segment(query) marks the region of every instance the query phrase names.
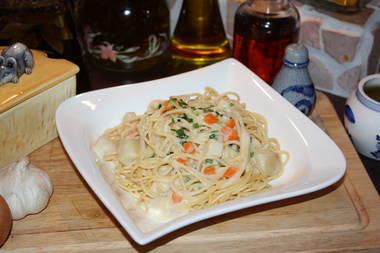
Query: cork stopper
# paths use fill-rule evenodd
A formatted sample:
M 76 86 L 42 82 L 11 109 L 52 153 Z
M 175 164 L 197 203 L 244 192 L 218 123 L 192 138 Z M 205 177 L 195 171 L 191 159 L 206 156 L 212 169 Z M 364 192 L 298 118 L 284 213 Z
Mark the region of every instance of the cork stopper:
M 284 61 L 285 64 L 292 67 L 304 67 L 308 65 L 309 59 L 308 54 L 308 50 L 303 44 L 299 43 L 294 43 L 289 45 L 288 45 L 285 52 Z

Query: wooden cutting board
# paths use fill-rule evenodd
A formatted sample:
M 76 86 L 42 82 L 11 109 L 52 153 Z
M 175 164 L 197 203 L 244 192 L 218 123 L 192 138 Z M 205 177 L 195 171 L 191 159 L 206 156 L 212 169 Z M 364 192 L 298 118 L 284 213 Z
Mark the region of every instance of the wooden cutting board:
M 318 92 L 318 102 L 313 116 L 325 127 L 327 132 L 344 152 L 347 160 L 347 172 L 343 180 L 326 189 L 303 196 L 254 207 L 202 221 L 176 231 L 145 246 L 141 246 L 134 242 L 97 198 L 80 176 L 61 145 L 60 140 L 56 139 L 37 150 L 30 155 L 32 163 L 48 172 L 54 185 L 54 193 L 47 208 L 42 212 L 14 222 L 10 238 L 0 250 L 4 252 L 156 252 L 331 252 L 339 251 L 380 252 L 380 199 L 372 184 L 330 102 L 324 94 Z

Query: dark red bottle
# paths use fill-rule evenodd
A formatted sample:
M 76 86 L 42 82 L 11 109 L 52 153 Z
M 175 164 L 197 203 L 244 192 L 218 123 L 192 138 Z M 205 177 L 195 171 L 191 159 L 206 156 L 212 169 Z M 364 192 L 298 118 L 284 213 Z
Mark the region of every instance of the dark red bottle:
M 235 15 L 233 50 L 233 56 L 240 61 L 254 72 L 261 78 L 269 84 L 272 84 L 273 80 L 280 69 L 282 65 L 282 60 L 285 52 L 285 48 L 290 44 L 298 41 L 299 27 L 300 27 L 299 14 L 296 8 L 286 0 L 251 0 L 244 3 L 239 7 Z

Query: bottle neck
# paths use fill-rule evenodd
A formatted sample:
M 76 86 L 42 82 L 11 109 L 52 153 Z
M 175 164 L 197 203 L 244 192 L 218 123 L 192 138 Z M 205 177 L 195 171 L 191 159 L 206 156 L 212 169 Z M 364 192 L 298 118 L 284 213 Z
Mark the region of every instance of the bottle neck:
M 189 16 L 194 16 L 191 18 L 197 18 L 209 15 L 211 11 L 218 11 L 219 13 L 219 5 L 217 0 L 184 0 L 182 6 L 182 10 L 180 11 L 185 11 L 190 12 Z
M 290 8 L 288 0 L 247 0 L 247 4 L 248 4 L 250 8 L 254 9 L 257 12 L 265 13 L 268 14 L 273 13 L 277 13 L 279 12 Z
M 182 6 L 180 15 L 176 26 L 176 30 L 181 28 L 185 29 L 184 32 L 189 34 L 196 33 L 191 35 L 197 38 L 208 37 L 212 36 L 208 33 L 220 33 L 224 34 L 224 30 L 219 8 L 218 0 L 184 0 Z

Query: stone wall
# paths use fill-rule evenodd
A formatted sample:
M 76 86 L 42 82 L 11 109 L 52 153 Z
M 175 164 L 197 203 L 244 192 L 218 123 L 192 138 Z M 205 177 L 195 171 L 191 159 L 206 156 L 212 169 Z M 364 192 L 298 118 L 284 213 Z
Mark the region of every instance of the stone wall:
M 370 2 L 360 13 L 349 15 L 344 15 L 315 9 L 307 5 L 297 4 L 299 10 L 301 15 L 301 28 L 300 41 L 308 46 L 311 62 L 309 69 L 313 80 L 317 88 L 329 92 L 346 97 L 357 87 L 358 81 L 367 75 L 380 72 L 380 0 Z
M 360 79 L 370 74 L 376 73 L 380 73 L 380 0 L 372 0 L 360 13 L 349 15 L 340 14 L 316 9 L 310 6 L 294 1 L 293 2 L 297 7 L 300 13 L 301 19 L 301 23 L 300 42 L 304 43 L 309 49 L 311 62 L 309 66 L 310 73 L 316 87 L 321 90 L 341 96 L 346 97 L 355 89 Z M 231 40 L 233 35 L 233 25 L 235 12 L 238 7 L 245 0 L 219 0 L 220 7 L 223 20 L 228 38 Z M 171 10 L 171 28 L 173 32 L 183 0 L 167 0 Z

